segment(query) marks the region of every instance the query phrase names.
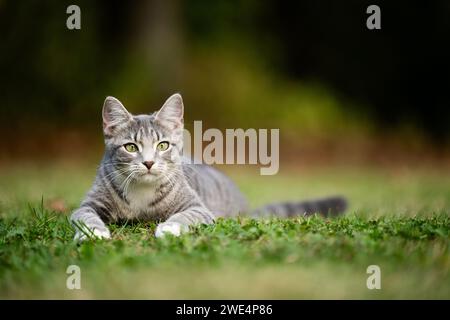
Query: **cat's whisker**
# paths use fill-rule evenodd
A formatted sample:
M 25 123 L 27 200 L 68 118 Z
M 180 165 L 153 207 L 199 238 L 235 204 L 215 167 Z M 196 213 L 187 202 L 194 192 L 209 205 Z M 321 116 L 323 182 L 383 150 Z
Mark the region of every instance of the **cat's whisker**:
M 110 173 L 104 176 L 104 178 L 114 181 L 119 177 L 124 175 L 128 173 L 130 169 L 128 168 L 121 170 L 117 170 Z
M 131 173 L 128 177 L 125 183 L 125 185 L 123 191 L 123 192 L 126 198 L 128 195 L 128 187 L 132 179 L 132 177 L 134 173 L 135 172 L 131 172 Z
M 129 175 L 128 173 L 128 176 L 124 179 L 122 183 L 120 184 L 119 189 L 123 190 L 124 195 L 126 196 L 125 190 L 124 187 L 126 186 L 127 182 L 134 173 L 134 171 L 131 171 Z
M 112 162 L 110 163 L 102 164 L 101 167 L 113 167 L 117 169 L 123 169 L 121 168 L 117 168 L 117 166 L 129 166 L 129 163 L 127 162 Z
M 130 169 L 126 167 L 124 168 L 116 169 L 112 171 L 106 175 L 105 176 L 105 177 L 118 172 L 125 172 L 129 170 Z

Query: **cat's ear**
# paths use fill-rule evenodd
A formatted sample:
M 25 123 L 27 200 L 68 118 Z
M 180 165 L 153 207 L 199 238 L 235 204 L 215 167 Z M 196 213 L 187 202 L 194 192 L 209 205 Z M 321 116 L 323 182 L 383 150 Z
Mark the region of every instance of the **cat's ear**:
M 105 136 L 113 135 L 116 131 L 116 130 L 125 125 L 132 119 L 132 115 L 130 114 L 119 100 L 113 97 L 107 96 L 104 102 L 102 113 L 103 121 L 103 128 Z
M 183 119 L 184 109 L 183 102 L 182 98 L 180 94 L 176 93 L 169 97 L 161 108 L 156 114 L 155 118 L 155 122 L 159 123 L 161 125 L 170 129 L 171 130 L 183 128 Z

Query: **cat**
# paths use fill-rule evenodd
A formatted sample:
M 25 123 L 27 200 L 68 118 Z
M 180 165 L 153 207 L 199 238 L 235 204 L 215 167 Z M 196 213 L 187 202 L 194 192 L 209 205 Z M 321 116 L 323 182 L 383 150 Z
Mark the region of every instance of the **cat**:
M 168 98 L 159 111 L 148 115 L 131 115 L 118 99 L 109 96 L 105 99 L 102 112 L 105 152 L 92 187 L 78 209 L 74 211 L 70 219 L 75 228 L 75 240 L 80 241 L 92 238 L 110 238 L 111 234 L 106 224 L 114 222 L 139 220 L 140 221 L 160 221 L 156 228 L 155 237 L 161 237 L 169 233 L 176 236 L 188 231 L 191 225 L 212 224 L 217 217 L 231 217 L 247 213 L 253 217 L 269 216 L 288 217 L 299 215 L 306 216 L 316 213 L 333 216 L 343 212 L 346 208 L 346 200 L 340 197 L 304 202 L 288 202 L 268 205 L 250 212 L 246 199 L 237 187 L 227 176 L 213 167 L 201 164 L 190 164 L 188 160 L 182 156 L 183 144 L 183 119 L 184 109 L 182 97 L 177 93 Z

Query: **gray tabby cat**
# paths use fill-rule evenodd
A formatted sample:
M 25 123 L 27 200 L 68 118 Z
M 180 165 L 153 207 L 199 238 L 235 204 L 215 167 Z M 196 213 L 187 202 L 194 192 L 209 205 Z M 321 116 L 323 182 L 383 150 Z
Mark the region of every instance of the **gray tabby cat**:
M 343 198 L 334 198 L 307 202 L 271 204 L 250 213 L 246 200 L 232 181 L 219 171 L 210 166 L 189 164 L 182 156 L 183 140 L 183 103 L 181 95 L 175 93 L 164 104 L 160 110 L 152 114 L 134 116 L 127 111 L 120 101 L 112 97 L 106 97 L 103 108 L 103 129 L 105 141 L 105 153 L 98 170 L 94 184 L 79 208 L 72 215 L 71 220 L 76 228 L 75 239 L 80 241 L 91 237 L 110 238 L 110 232 L 105 224 L 127 220 L 152 221 L 162 221 L 157 225 L 155 236 L 160 237 L 168 233 L 177 236 L 188 230 L 190 225 L 214 223 L 216 217 L 235 216 L 239 214 L 249 213 L 253 216 L 266 216 L 273 215 L 283 217 L 320 213 L 324 215 L 335 215 L 345 210 L 346 204 Z

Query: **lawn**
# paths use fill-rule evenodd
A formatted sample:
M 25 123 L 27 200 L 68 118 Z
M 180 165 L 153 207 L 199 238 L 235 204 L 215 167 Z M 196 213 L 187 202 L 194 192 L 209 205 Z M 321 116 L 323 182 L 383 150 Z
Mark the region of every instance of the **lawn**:
M 307 298 L 351 298 L 374 299 L 389 298 L 450 298 L 450 251 L 449 247 L 450 211 L 450 173 L 436 168 L 309 167 L 304 169 L 282 168 L 277 176 L 259 176 L 257 168 L 226 169 L 255 206 L 278 200 L 311 198 L 339 194 L 346 196 L 351 206 L 343 217 L 331 221 L 316 217 L 287 220 L 274 219 L 257 221 L 246 218 L 219 221 L 215 226 L 202 226 L 179 238 L 169 237 L 160 240 L 153 237 L 155 223 L 140 223 L 111 226 L 113 239 L 109 241 L 86 242 L 78 246 L 72 240 L 74 233 L 67 220 L 71 210 L 77 206 L 90 185 L 95 173 L 95 161 L 88 164 L 60 163 L 39 166 L 22 164 L 9 167 L 3 165 L 0 171 L 0 298 L 135 298 L 139 299 L 254 298 L 296 299 Z M 66 286 L 68 265 L 79 265 L 81 272 L 81 290 L 69 290 Z M 381 272 L 381 289 L 369 290 L 366 285 L 368 265 L 379 265 Z

